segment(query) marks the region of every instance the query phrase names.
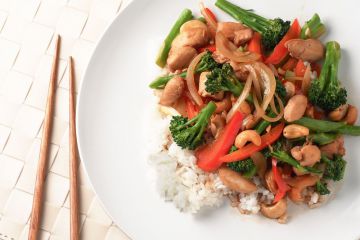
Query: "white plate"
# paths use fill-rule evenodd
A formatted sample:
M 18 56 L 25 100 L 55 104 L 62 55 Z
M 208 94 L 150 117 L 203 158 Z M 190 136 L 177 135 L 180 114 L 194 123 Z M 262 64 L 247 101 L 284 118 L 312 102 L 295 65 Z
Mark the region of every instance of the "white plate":
M 80 94 L 77 119 L 79 146 L 81 157 L 85 164 L 88 174 L 95 189 L 107 210 L 119 226 L 135 240 L 218 239 L 283 239 L 358 239 L 360 235 L 360 179 L 359 147 L 360 139 L 350 138 L 346 139 L 348 165 L 344 186 L 332 202 L 321 208 L 312 210 L 302 207 L 291 213 L 289 224 L 283 225 L 262 217 L 241 215 L 227 204 L 222 208 L 208 211 L 199 215 L 182 214 L 170 203 L 166 203 L 159 198 L 151 180 L 147 176 L 149 167 L 146 161 L 145 151 L 146 139 L 144 125 L 148 117 L 145 112 L 150 107 L 152 91 L 146 86 L 159 72 L 154 60 L 161 41 L 183 8 L 189 8 L 198 13 L 198 0 L 177 1 L 153 0 L 135 0 L 111 25 L 98 45 L 88 66 Z M 358 2 L 349 0 L 340 2 L 321 0 L 314 1 L 262 0 L 233 0 L 244 7 L 255 9 L 259 13 L 271 17 L 279 16 L 285 19 L 292 19 L 297 16 L 302 22 L 311 17 L 314 12 L 318 12 L 330 30 L 327 39 L 335 39 L 340 42 L 342 47 L 341 77 L 350 94 L 350 102 L 360 106 L 360 98 L 360 56 L 358 24 L 360 20 Z M 206 1 L 207 5 L 212 8 L 221 20 L 230 19 L 214 6 L 214 1 Z

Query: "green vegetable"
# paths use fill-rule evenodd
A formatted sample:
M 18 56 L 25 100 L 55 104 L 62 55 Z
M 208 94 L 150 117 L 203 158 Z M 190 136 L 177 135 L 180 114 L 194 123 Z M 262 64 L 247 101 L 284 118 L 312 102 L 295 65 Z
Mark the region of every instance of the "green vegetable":
M 283 102 L 284 103 L 285 103 L 286 95 L 287 95 L 286 90 L 284 86 L 281 81 L 277 78 L 276 79 L 276 87 L 275 91 Z
M 284 151 L 279 151 L 279 150 L 271 153 L 271 156 L 275 158 L 279 161 L 286 163 L 296 168 L 300 171 L 304 173 L 314 173 L 319 174 L 323 172 L 313 167 L 305 167 L 301 166 L 299 162 L 293 158 Z
M 325 60 L 320 76 L 317 80 L 312 81 L 309 91 L 308 96 L 310 101 L 315 105 L 320 107 L 325 110 L 329 111 L 333 110 L 347 102 L 347 92 L 345 88 L 341 87 L 338 77 L 338 73 L 340 58 L 341 57 L 340 46 L 337 42 L 331 41 L 326 44 L 326 53 Z
M 233 69 L 229 63 L 225 63 L 227 64 L 223 64 L 221 68 L 216 68 L 212 70 L 210 74 L 207 75 L 207 80 L 205 83 L 206 87 L 206 91 L 212 94 L 215 94 L 221 91 L 227 91 L 232 92 L 234 96 L 239 96 L 243 90 L 243 86 L 238 80 L 234 73 Z
M 213 102 L 209 102 L 207 106 L 203 108 L 197 116 L 189 120 L 187 118 L 180 116 L 173 116 L 173 117 L 170 123 L 170 131 L 173 138 L 177 145 L 184 149 L 185 148 L 189 148 L 187 149 L 193 150 L 197 147 L 203 143 L 203 137 L 205 130 L 208 125 L 209 120 L 211 116 L 214 112 L 216 108 L 216 106 Z
M 220 66 L 217 62 L 213 59 L 211 51 L 207 51 L 207 52 L 201 59 L 196 69 L 196 73 L 200 73 L 206 71 L 208 71 Z M 179 74 L 173 74 L 165 76 L 161 76 L 155 79 L 154 81 L 150 83 L 149 87 L 155 89 L 161 89 L 165 87 L 168 81 L 170 81 L 173 77 L 178 76 L 185 78 L 187 73 L 188 72 L 183 72 Z
M 253 177 L 256 173 L 257 171 L 256 166 L 251 158 L 249 158 L 244 160 L 228 163 L 227 162 L 227 167 L 228 167 L 233 170 L 242 174 L 243 177 L 249 178 Z M 232 147 L 229 152 L 230 153 L 235 151 L 238 150 L 235 146 L 232 146 Z
M 206 21 L 204 17 L 199 17 L 198 20 L 206 24 Z
M 326 164 L 326 165 L 323 177 L 326 179 L 330 179 L 335 181 L 339 181 L 342 179 L 343 179 L 347 162 L 339 155 L 334 155 L 332 160 L 327 157 L 324 155 L 322 155 L 321 160 L 322 162 Z
M 191 10 L 187 9 L 184 9 L 181 14 L 171 29 L 169 33 L 165 39 L 158 54 L 156 61 L 156 63 L 159 67 L 163 67 L 167 64 L 166 63 L 170 49 L 171 49 L 171 45 L 176 36 L 179 34 L 181 26 L 186 22 L 194 18 L 193 17 Z
M 305 23 L 305 24 L 302 29 L 301 33 L 301 37 L 302 39 L 313 38 L 315 39 L 318 38 L 326 32 L 326 28 L 324 24 L 322 23 L 320 18 L 318 14 L 316 12 L 311 19 Z
M 334 141 L 338 136 L 338 134 L 328 133 L 318 133 L 314 134 L 310 134 L 308 138 L 318 145 L 325 145 L 330 143 Z
M 271 125 L 271 122 L 269 122 L 263 119 L 264 120 L 260 121 L 255 128 L 255 129 L 260 135 L 265 131 L 267 127 Z M 267 115 L 270 117 L 275 117 L 276 115 L 273 111 L 269 111 L 271 112 Z
M 330 194 L 330 190 L 327 188 L 326 184 L 321 182 L 322 181 L 318 181 L 316 184 L 315 189 L 315 191 L 319 193 L 321 195 L 325 195 Z
M 226 0 L 217 0 L 215 5 L 230 15 L 235 19 L 239 21 L 258 32 L 262 35 L 262 44 L 265 50 L 272 50 L 280 41 L 290 28 L 290 21 L 285 21 L 279 18 L 271 19 L 267 19 L 252 12 L 252 10 L 247 10 L 235 5 L 231 3 Z
M 267 159 L 272 156 L 271 155 L 272 151 L 282 151 L 283 147 L 283 140 L 281 137 L 280 139 L 271 145 L 271 147 L 268 147 L 263 150 L 262 149 L 262 153 L 266 159 Z
M 304 126 L 315 132 L 321 133 L 325 133 L 330 132 L 341 134 L 356 136 L 360 136 L 360 126 L 356 126 L 348 125 L 343 122 L 335 122 L 323 120 L 319 120 L 306 117 L 302 117 L 302 118 L 296 121 L 293 122 L 295 123 Z

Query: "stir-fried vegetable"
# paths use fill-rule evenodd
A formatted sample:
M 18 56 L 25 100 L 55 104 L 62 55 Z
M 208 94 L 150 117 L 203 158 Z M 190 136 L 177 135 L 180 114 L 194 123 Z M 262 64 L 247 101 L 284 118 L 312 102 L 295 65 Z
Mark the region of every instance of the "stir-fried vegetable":
M 254 145 L 256 144 L 251 143 L 240 149 L 222 157 L 220 160 L 223 162 L 232 162 L 237 161 L 244 160 L 248 158 L 254 153 L 260 151 L 268 146 L 272 144 L 281 136 L 283 128 L 284 128 L 284 123 L 280 123 L 275 127 L 261 137 L 261 144 L 258 146 Z
M 304 173 L 314 173 L 318 174 L 323 172 L 313 167 L 304 167 L 296 160 L 284 151 L 275 151 L 271 153 L 271 156 L 275 158 L 279 161 L 284 162 L 294 167 L 300 171 Z
M 318 106 L 325 110 L 333 110 L 347 102 L 347 92 L 345 88 L 341 87 L 338 77 L 338 73 L 340 58 L 341 57 L 340 46 L 337 42 L 333 41 L 326 44 L 326 55 L 325 60 L 319 79 L 312 82 L 309 92 L 309 99 L 313 104 Z
M 203 135 L 208 124 L 209 119 L 215 110 L 217 106 L 211 101 L 207 106 L 202 109 L 198 115 L 189 120 L 187 118 L 180 116 L 173 116 L 170 125 L 170 131 L 173 138 L 177 145 L 183 148 L 194 149 L 203 143 Z
M 233 170 L 242 174 L 243 177 L 249 178 L 253 177 L 256 173 L 257 171 L 256 166 L 254 162 L 251 158 L 249 158 L 245 160 L 228 163 L 227 164 L 228 167 Z M 231 153 L 237 150 L 236 146 L 232 146 L 229 153 Z
M 360 126 L 354 126 L 345 124 L 347 123 L 341 122 L 335 122 L 323 120 L 314 119 L 306 117 L 302 117 L 302 118 L 294 122 L 295 123 L 306 127 L 313 131 L 320 133 L 325 133 L 330 132 L 348 135 L 356 136 L 360 136 Z
M 223 64 L 221 68 L 214 68 L 211 72 L 211 73 L 207 75 L 207 80 L 205 83 L 206 87 L 206 91 L 212 94 L 215 94 L 221 91 L 227 91 L 231 92 L 234 96 L 239 96 L 243 88 L 242 84 L 239 82 L 230 64 L 226 63 L 227 64 Z
M 233 117 L 213 143 L 201 149 L 196 152 L 196 156 L 198 160 L 197 164 L 202 170 L 207 171 L 213 171 L 220 167 L 223 164 L 220 160 L 221 157 L 228 153 L 232 146 L 238 133 L 241 128 L 243 119 L 243 115 L 238 110 Z
M 226 0 L 217 0 L 215 5 L 230 15 L 235 19 L 243 23 L 249 27 L 262 34 L 262 43 L 266 51 L 267 50 L 272 50 L 280 41 L 289 29 L 290 25 L 290 21 L 285 21 L 279 18 L 271 19 L 267 19 L 254 13 L 250 10 L 244 9 L 231 3 Z
M 156 62 L 156 63 L 159 67 L 163 67 L 167 64 L 166 63 L 170 49 L 171 49 L 171 45 L 176 36 L 179 34 L 181 26 L 186 22 L 194 18 L 193 17 L 191 10 L 185 8 L 171 29 L 168 35 L 165 39 L 157 57 Z
M 326 166 L 324 174 L 324 178 L 326 179 L 330 179 L 335 181 L 339 181 L 343 179 L 345 171 L 346 165 L 347 164 L 345 160 L 339 155 L 335 155 L 334 154 L 333 159 L 330 159 L 324 155 L 322 155 L 321 160 L 322 162 L 326 164 Z
M 316 12 L 311 19 L 305 23 L 305 24 L 302 29 L 301 34 L 301 38 L 305 39 L 310 38 L 318 38 L 323 35 L 326 31 L 326 28 L 324 24 L 322 23 L 320 18 L 318 14 Z
M 326 184 L 320 181 L 319 180 L 316 184 L 315 188 L 316 192 L 317 192 L 321 195 L 326 195 L 330 194 L 330 190 L 327 188 Z
M 273 157 L 272 162 L 272 171 L 274 175 L 274 178 L 278 188 L 278 190 L 276 194 L 274 199 L 274 203 L 278 202 L 280 200 L 285 197 L 286 193 L 286 192 L 290 190 L 290 188 L 286 183 L 282 177 L 279 170 L 278 170 L 276 158 L 275 160 Z
M 201 60 L 197 66 L 196 69 L 196 73 L 200 73 L 206 71 L 210 71 L 215 68 L 219 66 L 219 64 L 213 59 L 211 51 L 207 51 L 205 55 L 201 58 Z M 161 76 L 157 78 L 152 82 L 149 84 L 150 88 L 157 89 L 161 89 L 165 87 L 166 85 L 173 77 L 178 76 L 185 78 L 187 74 L 187 72 L 183 72 L 180 74 L 173 74 L 165 76 Z

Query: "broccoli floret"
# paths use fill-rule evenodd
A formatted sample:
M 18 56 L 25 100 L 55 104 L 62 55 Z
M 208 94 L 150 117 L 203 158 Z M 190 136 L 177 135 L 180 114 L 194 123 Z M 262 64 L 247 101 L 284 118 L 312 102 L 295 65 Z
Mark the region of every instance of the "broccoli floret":
M 339 155 L 334 155 L 332 160 L 328 158 L 324 155 L 322 155 L 321 160 L 322 162 L 326 164 L 325 170 L 324 173 L 324 178 L 326 179 L 330 179 L 335 181 L 339 181 L 343 179 L 347 162 Z
M 283 139 L 281 139 L 277 141 L 268 147 L 263 150 L 262 149 L 262 153 L 267 160 L 270 156 L 271 158 L 271 152 L 274 151 L 281 151 L 283 147 L 282 140 Z
M 326 183 L 321 183 L 323 182 L 319 181 L 316 184 L 315 188 L 316 192 L 317 192 L 321 195 L 325 195 L 330 194 L 330 190 L 327 187 Z
M 239 21 L 258 32 L 262 35 L 262 44 L 265 50 L 272 50 L 280 41 L 290 28 L 290 21 L 285 21 L 279 18 L 271 19 L 267 19 L 252 12 L 252 10 L 247 10 L 235 5 L 231 3 L 226 0 L 217 0 L 215 5 L 230 15 L 235 19 Z
M 233 170 L 242 174 L 243 177 L 249 178 L 253 177 L 256 173 L 257 171 L 256 166 L 251 158 L 249 158 L 244 160 L 233 162 L 227 163 L 227 167 L 228 167 Z M 236 146 L 232 146 L 232 147 L 229 152 L 229 153 L 233 152 L 237 150 Z
M 341 87 L 337 74 L 338 74 L 338 71 L 341 54 L 340 50 L 340 46 L 336 41 L 331 41 L 326 44 L 326 52 L 325 61 L 320 75 L 318 79 L 311 82 L 311 86 L 309 90 L 308 96 L 310 101 L 315 105 L 329 111 L 333 110 L 347 102 L 347 92 L 345 88 Z
M 210 118 L 216 108 L 216 106 L 213 102 L 209 102 L 207 106 L 203 108 L 197 116 L 189 120 L 187 118 L 180 116 L 173 116 L 173 117 L 170 123 L 170 131 L 174 141 L 179 146 L 184 149 L 185 148 L 192 150 L 196 149 L 200 145 L 203 143 L 203 138 L 204 132 L 208 124 Z
M 234 96 L 239 96 L 243 90 L 243 86 L 238 80 L 234 73 L 233 69 L 229 63 L 225 63 L 227 64 L 223 64 L 221 68 L 216 68 L 211 71 L 212 72 L 207 75 L 207 79 L 205 83 L 206 89 L 206 91 L 212 94 L 215 94 L 221 91 L 227 91 L 232 92 Z
M 301 37 L 302 39 L 313 38 L 315 39 L 318 38 L 326 32 L 326 28 L 324 24 L 322 23 L 320 18 L 318 14 L 316 12 L 311 19 L 305 23 L 305 24 L 302 29 L 301 33 Z

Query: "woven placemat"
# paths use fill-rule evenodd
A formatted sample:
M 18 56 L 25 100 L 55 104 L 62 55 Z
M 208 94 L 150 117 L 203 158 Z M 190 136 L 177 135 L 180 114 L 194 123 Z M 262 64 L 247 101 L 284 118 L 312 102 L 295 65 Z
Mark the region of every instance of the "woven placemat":
M 41 227 L 41 240 L 69 239 L 69 182 L 68 121 L 68 72 L 66 59 L 70 55 L 74 56 L 77 85 L 78 90 L 84 69 L 99 38 L 106 27 L 126 4 L 119 0 L 0 0 L 0 240 L 10 240 L 27 239 L 35 178 L 40 146 L 41 134 L 53 52 L 53 35 L 58 32 L 62 37 L 61 61 L 59 70 L 56 109 L 49 167 L 49 173 L 46 180 L 46 191 L 43 220 Z M 80 171 L 81 213 L 81 238 L 88 240 L 99 240 L 128 239 L 104 212 L 81 167 Z

